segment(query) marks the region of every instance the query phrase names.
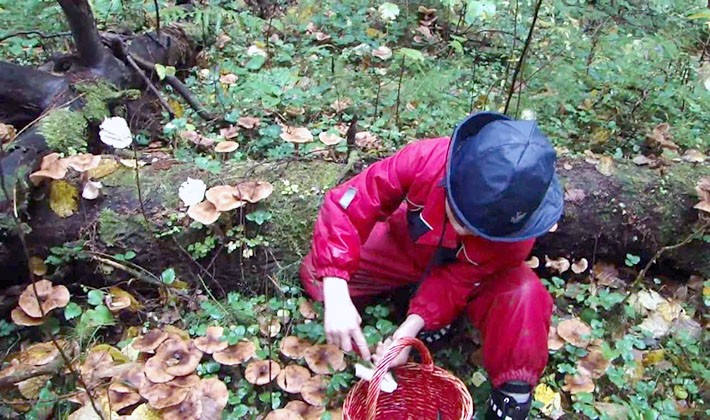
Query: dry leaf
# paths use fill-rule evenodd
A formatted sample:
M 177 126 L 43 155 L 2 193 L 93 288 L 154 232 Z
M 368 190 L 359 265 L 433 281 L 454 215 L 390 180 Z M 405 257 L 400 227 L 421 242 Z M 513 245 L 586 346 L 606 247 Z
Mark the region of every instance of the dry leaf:
M 639 154 L 632 159 L 633 163 L 634 163 L 639 166 L 647 165 L 653 163 L 654 161 L 646 156 L 641 154 Z
M 585 192 L 581 189 L 574 188 L 566 191 L 564 195 L 564 200 L 567 201 L 572 202 L 577 204 L 582 202 L 586 196 Z
M 670 331 L 671 325 L 660 313 L 656 312 L 647 317 L 641 324 L 637 325 L 640 329 L 650 334 L 653 338 L 658 339 L 663 337 Z
M 43 276 L 46 274 L 47 270 L 46 264 L 42 258 L 36 256 L 32 256 L 29 261 L 29 265 L 33 274 L 37 276 Z
M 662 123 L 655 127 L 651 133 L 647 135 L 647 139 L 650 146 L 659 149 L 666 149 L 676 151 L 679 149 L 678 145 L 673 142 L 672 137 L 670 133 L 670 125 L 666 123 Z
M 598 262 L 594 265 L 593 272 L 594 278 L 596 279 L 598 284 L 602 286 L 607 286 L 617 288 L 622 285 L 622 281 L 618 276 L 619 272 L 613 264 L 609 264 L 604 262 Z
M 546 416 L 555 420 L 559 419 L 564 413 L 561 406 L 561 395 L 545 384 L 541 383 L 534 389 L 534 400 L 539 402 L 543 405 L 540 409 Z
M 599 162 L 595 165 L 598 172 L 607 177 L 613 175 L 614 171 L 614 165 L 613 158 L 608 156 L 604 156 L 599 159 Z
M 99 179 L 109 175 L 115 172 L 121 165 L 115 160 L 110 158 L 102 158 L 97 168 L 88 171 L 89 177 L 93 179 Z
M 13 126 L 8 124 L 0 123 L 0 140 L 3 144 L 8 143 L 14 140 L 17 134 L 16 130 Z

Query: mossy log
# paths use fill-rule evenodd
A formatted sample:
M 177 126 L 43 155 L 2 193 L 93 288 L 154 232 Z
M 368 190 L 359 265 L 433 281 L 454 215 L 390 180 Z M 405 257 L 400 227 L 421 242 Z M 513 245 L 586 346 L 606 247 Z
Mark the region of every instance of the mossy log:
M 134 170 L 122 166 L 100 180 L 104 185 L 104 194 L 96 201 L 81 200 L 75 214 L 62 219 L 50 208 L 47 184 L 36 190 L 27 208 L 27 223 L 32 231 L 26 236 L 31 255 L 46 258 L 50 253 L 50 248 L 67 243 L 82 245 L 83 257 L 113 255 L 131 250 L 137 255 L 130 263 L 156 274 L 172 266 L 184 280 L 195 280 L 199 276 L 226 289 L 255 288 L 254 281 L 275 269 L 294 268 L 308 249 L 312 227 L 325 191 L 337 183 L 343 174 L 344 164 L 313 160 L 273 163 L 225 163 L 219 176 L 211 175 L 189 164 L 162 161 L 139 169 L 147 227 L 138 200 Z M 582 159 L 561 159 L 559 171 L 567 190 L 583 190 L 583 197 L 577 191 L 567 198 L 565 215 L 557 231 L 540 239 L 532 253 L 544 261 L 544 256 L 611 260 L 621 263 L 627 253 L 641 255 L 643 265 L 662 247 L 681 242 L 697 228 L 698 213 L 692 207 L 697 201 L 693 186 L 700 177 L 710 175 L 710 166 L 679 163 L 666 168 L 664 173 L 622 162 L 616 162 L 614 175 L 604 176 Z M 264 203 L 222 214 L 219 222 L 208 227 L 197 227 L 185 216 L 178 197 L 178 186 L 188 177 L 203 179 L 210 186 L 223 183 L 233 184 L 245 180 L 265 180 L 274 183 L 275 191 Z M 710 276 L 710 246 L 701 240 L 695 240 L 681 248 L 665 253 L 654 269 L 684 275 L 692 273 Z M 0 269 L 6 284 L 26 280 L 23 251 L 6 228 L 0 250 Z M 253 257 L 247 258 L 238 240 L 262 235 L 268 246 L 259 240 Z M 245 215 L 262 208 L 272 213 L 271 219 L 262 226 L 246 220 Z M 96 263 L 75 265 L 71 280 L 78 282 L 85 273 L 76 267 L 97 267 Z M 5 214 L 0 220 L 0 226 L 8 227 L 13 221 Z M 239 225 L 244 225 L 245 233 L 229 234 Z

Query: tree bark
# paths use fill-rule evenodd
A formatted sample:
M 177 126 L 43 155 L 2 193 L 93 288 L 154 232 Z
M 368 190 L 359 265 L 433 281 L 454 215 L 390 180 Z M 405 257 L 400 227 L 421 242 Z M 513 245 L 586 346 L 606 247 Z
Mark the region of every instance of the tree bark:
M 18 127 L 23 127 L 40 116 L 43 111 L 48 108 L 56 101 L 58 94 L 66 90 L 68 86 L 66 78 L 42 71 L 6 62 L 0 61 L 0 120 Z
M 101 40 L 88 0 L 57 0 L 64 12 L 71 29 L 72 35 L 76 45 L 77 52 L 85 67 L 91 68 L 98 67 L 109 53 L 103 46 Z
M 122 168 L 102 179 L 105 195 L 96 201 L 81 200 L 80 211 L 67 218 L 59 218 L 50 208 L 46 199 L 30 203 L 28 210 L 31 232 L 28 236 L 31 254 L 47 258 L 51 247 L 78 240 L 85 240 L 84 249 L 109 255 L 132 249 L 137 255 L 133 262 L 156 274 L 169 267 L 175 267 L 184 279 L 209 278 L 226 289 L 254 289 L 254 278 L 264 278 L 264 267 L 273 267 L 276 260 L 281 267 L 297 262 L 308 252 L 312 226 L 322 199 L 322 192 L 336 184 L 343 171 L 344 165 L 317 161 L 283 164 L 227 164 L 219 176 L 209 181 L 207 174 L 188 164 L 145 166 L 140 173 L 146 215 L 151 222 L 152 233 L 144 230 L 132 169 Z M 585 195 L 566 202 L 565 216 L 556 232 L 547 234 L 538 241 L 532 253 L 545 262 L 544 256 L 623 262 L 627 253 L 641 256 L 643 265 L 661 247 L 682 242 L 697 226 L 698 213 L 691 207 L 698 201 L 692 187 L 701 176 L 710 176 L 710 167 L 683 163 L 674 164 L 663 173 L 618 161 L 614 175 L 606 177 L 583 160 L 562 159 L 558 170 L 568 190 L 579 188 Z M 248 234 L 263 233 L 268 239 L 271 246 L 257 248 L 254 258 L 245 260 L 239 250 L 229 254 L 223 247 L 231 239 L 222 237 L 229 227 L 244 223 L 244 215 L 255 207 L 224 213 L 218 223 L 202 231 L 188 228 L 189 218 L 170 219 L 181 211 L 177 188 L 188 176 L 205 180 L 208 185 L 239 182 L 244 179 L 268 180 L 274 184 L 276 191 L 264 204 L 274 217 L 263 228 L 251 223 L 246 224 Z M 692 273 L 710 276 L 710 247 L 700 239 L 665 255 L 654 268 L 656 272 L 681 276 Z M 4 246 L 0 251 L 0 268 L 7 282 L 22 280 L 24 273 L 9 274 L 23 259 L 18 250 Z M 205 256 L 193 261 L 185 251 L 191 244 L 202 242 L 208 232 L 223 242 Z M 290 194 L 284 187 L 284 179 L 299 186 L 299 194 Z M 158 237 L 175 226 L 180 226 L 180 233 Z M 81 275 L 71 275 L 72 280 L 78 281 Z

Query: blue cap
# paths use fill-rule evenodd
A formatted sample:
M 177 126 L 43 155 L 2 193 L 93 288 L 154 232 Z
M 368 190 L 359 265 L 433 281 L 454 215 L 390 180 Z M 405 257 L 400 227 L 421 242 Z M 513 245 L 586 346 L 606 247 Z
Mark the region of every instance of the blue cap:
M 563 210 L 563 193 L 555 171 L 556 153 L 546 136 L 540 130 L 534 121 L 514 120 L 502 114 L 491 112 L 479 112 L 468 117 L 455 129 L 450 145 L 446 178 L 447 198 L 453 214 L 466 229 L 477 235 L 493 241 L 512 242 L 534 238 L 547 233 L 559 219 Z

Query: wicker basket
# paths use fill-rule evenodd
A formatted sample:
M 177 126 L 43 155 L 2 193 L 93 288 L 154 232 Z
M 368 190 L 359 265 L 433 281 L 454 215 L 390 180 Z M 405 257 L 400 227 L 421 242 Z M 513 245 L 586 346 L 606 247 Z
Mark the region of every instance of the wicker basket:
M 396 341 L 383 357 L 376 370 L 371 381 L 360 380 L 347 395 L 343 407 L 343 419 L 348 420 L 469 420 L 475 411 L 470 393 L 463 382 L 444 369 L 434 366 L 430 352 L 422 342 L 415 338 L 403 338 Z M 381 383 L 395 357 L 408 346 L 412 346 L 418 350 L 422 357 L 422 364 L 411 363 L 392 369 L 399 387 L 392 393 L 379 392 Z

